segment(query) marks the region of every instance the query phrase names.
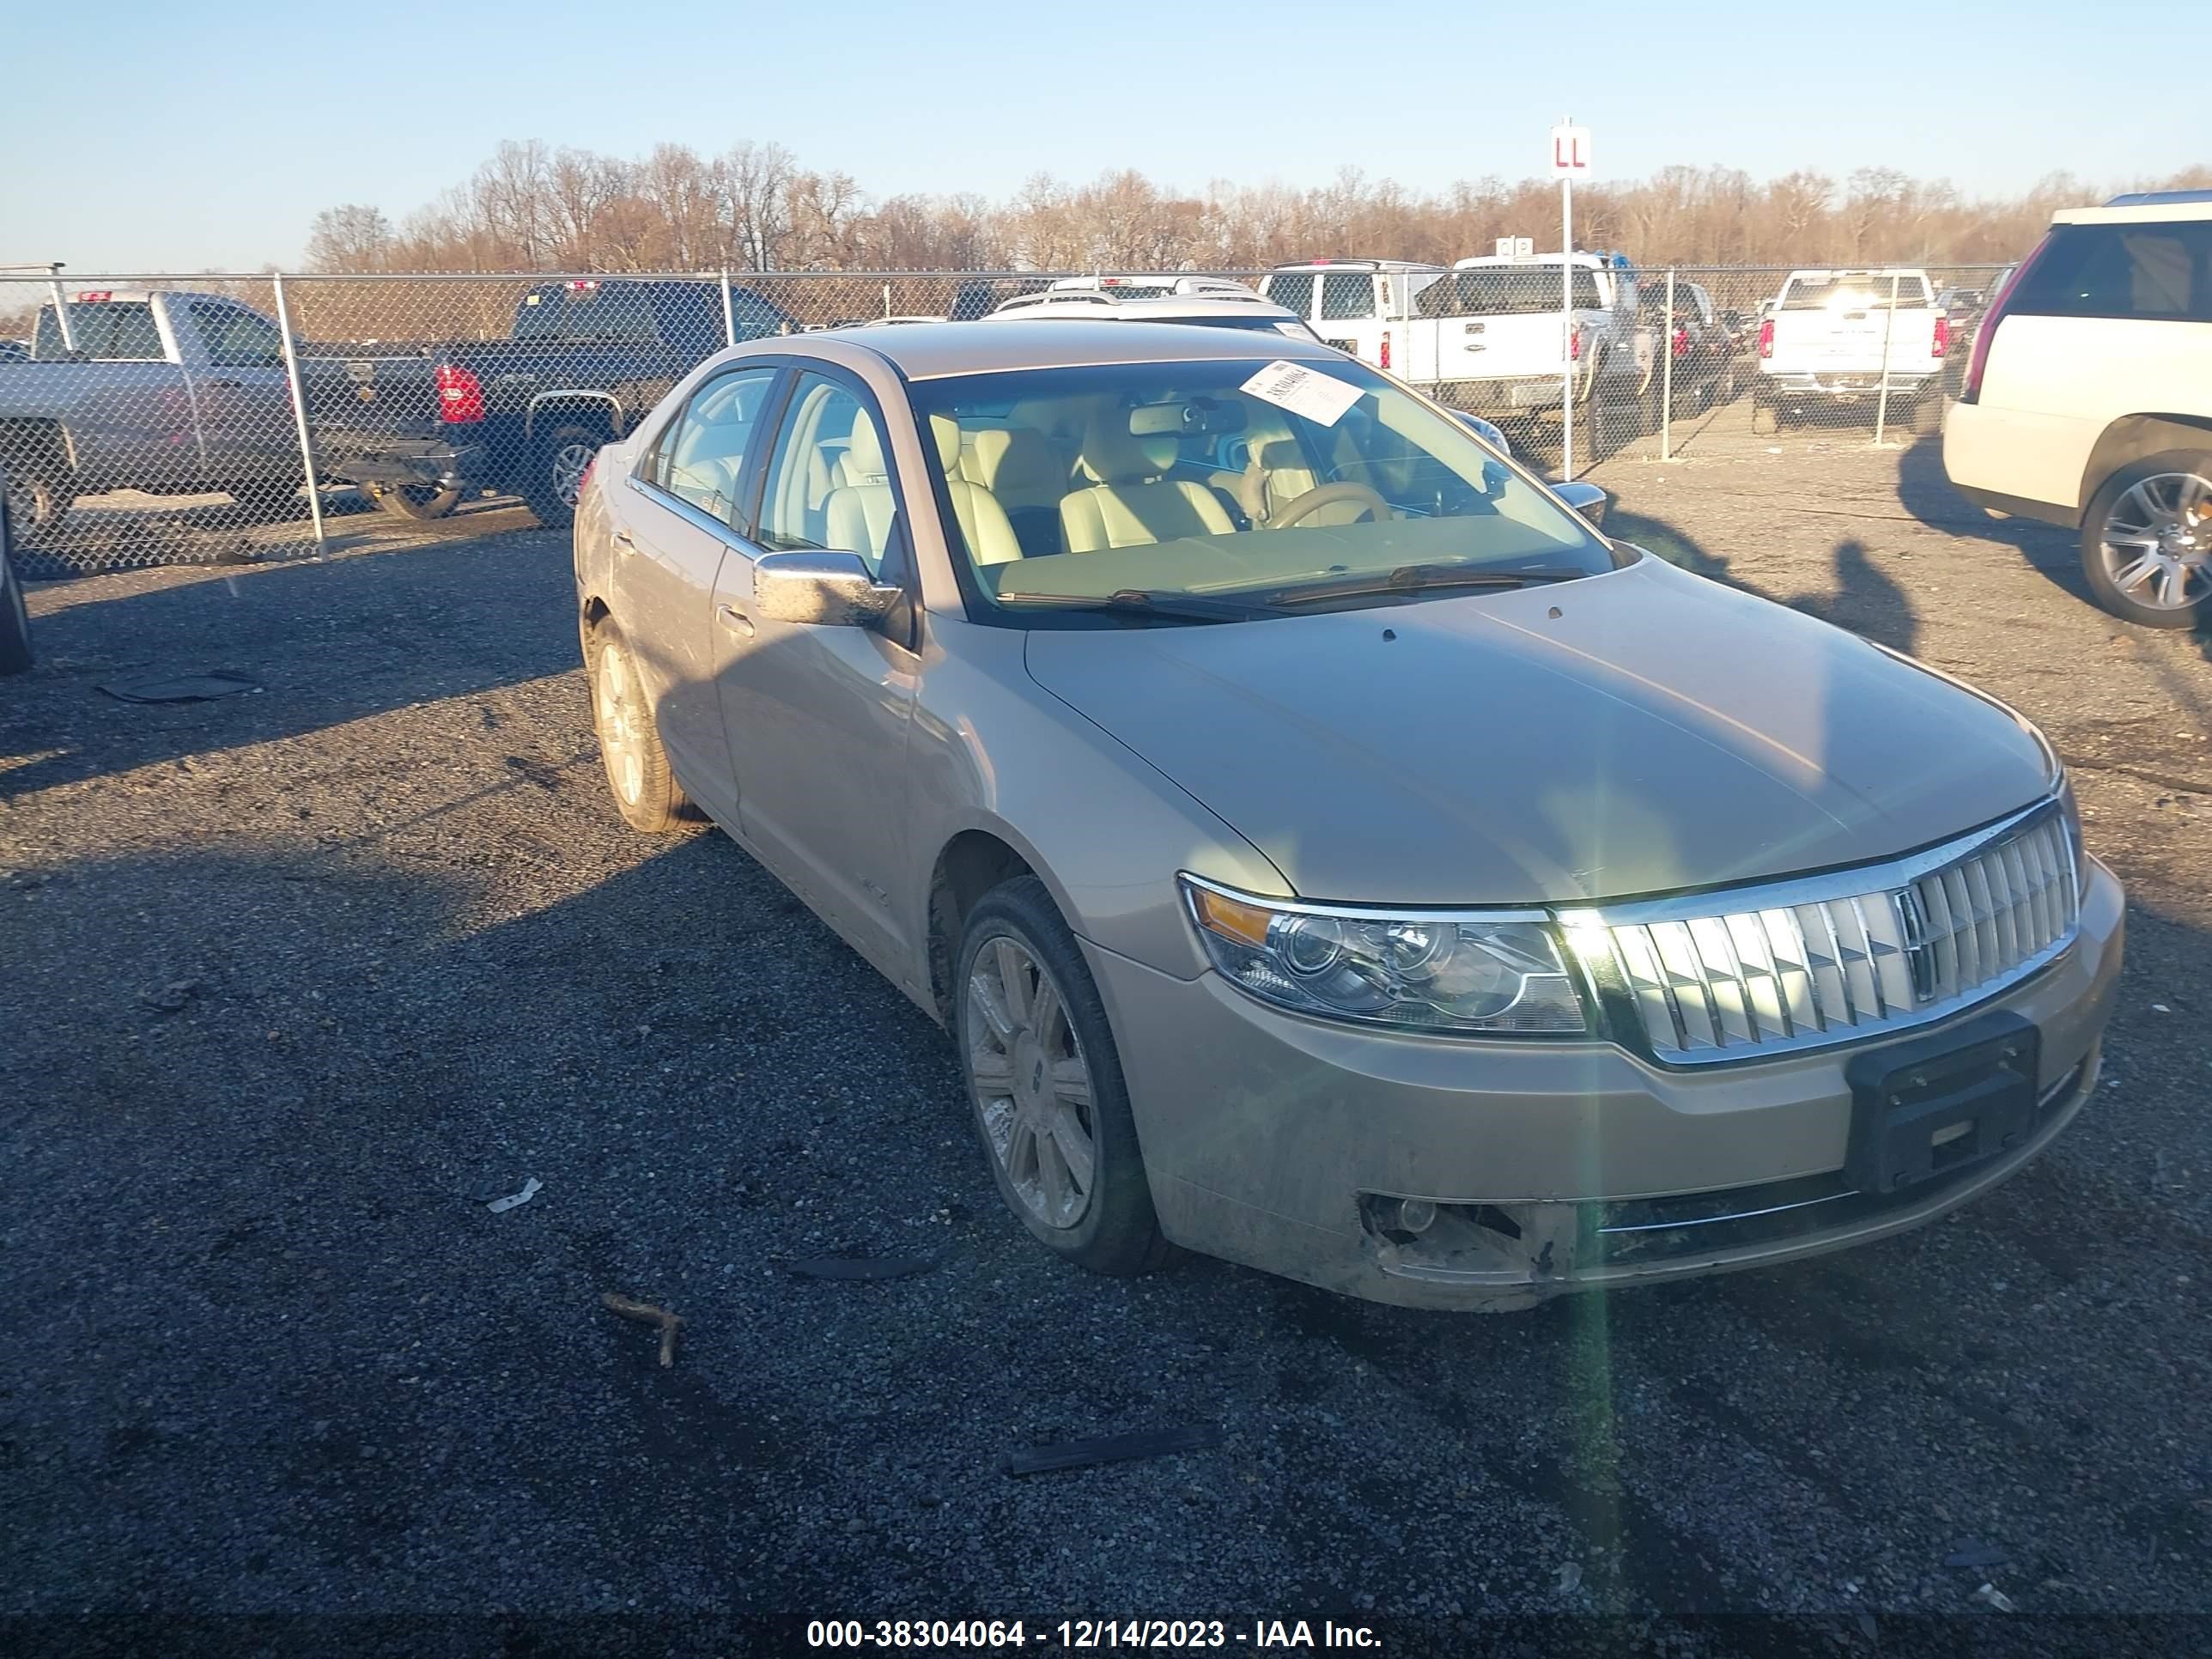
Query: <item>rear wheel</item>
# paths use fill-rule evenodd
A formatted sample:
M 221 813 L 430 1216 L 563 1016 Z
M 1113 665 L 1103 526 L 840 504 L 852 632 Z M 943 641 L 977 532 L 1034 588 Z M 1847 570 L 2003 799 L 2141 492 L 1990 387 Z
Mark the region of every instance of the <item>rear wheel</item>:
M 620 814 L 631 827 L 647 834 L 668 831 L 691 815 L 689 802 L 659 738 L 654 716 L 628 645 L 612 623 L 605 621 L 586 631 L 584 641 L 594 725 L 610 787 Z
M 2084 574 L 2100 604 L 2113 614 L 2145 627 L 2185 629 L 2212 611 L 2212 453 L 2172 452 L 2132 464 L 2117 472 L 2099 489 L 2085 516 L 2081 543 Z
M 18 550 L 53 538 L 74 500 L 73 492 L 35 473 L 26 471 L 7 472 L 5 500 L 14 550 Z
M 432 520 L 449 515 L 459 503 L 460 489 L 409 484 L 395 485 L 363 483 L 356 487 L 383 510 L 409 520 Z
M 977 1130 L 1003 1198 L 1034 1237 L 1056 1254 L 1092 1272 L 1127 1277 L 1152 1270 L 1173 1255 L 1158 1226 L 1114 1039 L 1100 999 L 1074 939 L 1042 881 L 1024 875 L 987 892 L 966 919 L 957 970 L 954 1027 Z
M 573 523 L 576 504 L 585 476 L 599 447 L 608 441 L 605 432 L 572 423 L 558 427 L 537 440 L 531 447 L 520 492 L 542 525 L 553 529 L 565 529 Z

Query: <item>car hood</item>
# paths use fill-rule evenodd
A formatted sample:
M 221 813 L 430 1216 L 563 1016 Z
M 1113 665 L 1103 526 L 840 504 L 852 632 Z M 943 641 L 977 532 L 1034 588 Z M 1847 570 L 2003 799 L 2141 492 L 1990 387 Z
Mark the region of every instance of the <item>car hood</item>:
M 1645 557 L 1623 569 L 1567 583 L 1238 624 L 1032 630 L 1026 660 L 1036 681 L 1170 777 L 1266 854 L 1300 896 L 1423 905 L 1589 901 L 1791 874 L 1887 857 L 1941 841 L 2033 802 L 2056 783 L 2040 738 L 2004 708 L 1844 631 Z

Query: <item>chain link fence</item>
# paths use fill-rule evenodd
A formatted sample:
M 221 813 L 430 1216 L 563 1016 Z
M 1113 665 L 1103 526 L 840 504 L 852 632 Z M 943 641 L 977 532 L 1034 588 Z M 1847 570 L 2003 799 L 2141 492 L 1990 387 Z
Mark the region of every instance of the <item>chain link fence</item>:
M 834 327 L 973 319 L 1080 274 L 1024 272 L 810 272 L 771 274 L 0 276 L 0 466 L 27 574 L 44 577 L 173 562 L 217 562 L 310 555 L 373 530 L 480 516 L 519 499 L 543 524 L 562 526 L 591 453 L 645 415 L 695 365 L 734 341 Z M 1632 267 L 1614 256 L 1577 254 L 1569 290 L 1556 254 L 1443 268 L 1356 262 L 1204 275 L 1245 283 L 1303 317 L 1323 339 L 1498 424 L 1524 457 L 1567 477 L 1618 454 L 1689 459 L 1804 441 L 1901 443 L 1938 428 L 2001 267 L 1806 271 L 1761 267 Z M 1109 283 L 1125 295 L 1158 292 L 1174 277 Z

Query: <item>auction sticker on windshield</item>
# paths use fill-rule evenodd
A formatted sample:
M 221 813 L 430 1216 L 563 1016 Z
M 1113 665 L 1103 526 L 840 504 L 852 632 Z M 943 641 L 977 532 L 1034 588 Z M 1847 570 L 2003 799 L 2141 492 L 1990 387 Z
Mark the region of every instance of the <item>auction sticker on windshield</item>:
M 1358 387 L 1290 362 L 1277 359 L 1243 384 L 1241 391 L 1322 425 L 1333 427 L 1363 394 Z

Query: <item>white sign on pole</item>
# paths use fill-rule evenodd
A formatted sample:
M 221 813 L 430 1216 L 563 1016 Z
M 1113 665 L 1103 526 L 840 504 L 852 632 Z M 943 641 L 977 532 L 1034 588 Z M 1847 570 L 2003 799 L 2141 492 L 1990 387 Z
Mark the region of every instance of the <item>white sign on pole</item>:
M 1514 259 L 1526 259 L 1533 257 L 1534 248 L 1533 239 L 1528 237 L 1501 237 L 1495 240 L 1494 249 L 1496 258 Z
M 1552 129 L 1552 174 L 1562 179 L 1590 177 L 1591 140 L 1589 128 L 1563 124 Z

